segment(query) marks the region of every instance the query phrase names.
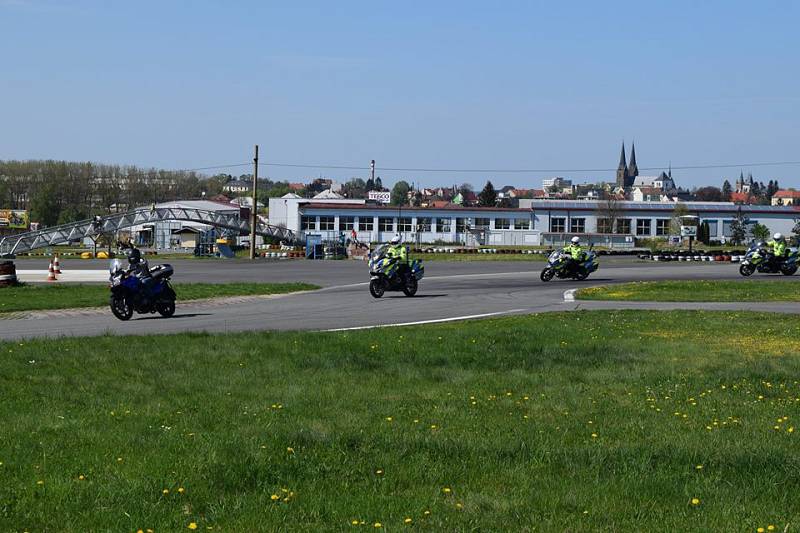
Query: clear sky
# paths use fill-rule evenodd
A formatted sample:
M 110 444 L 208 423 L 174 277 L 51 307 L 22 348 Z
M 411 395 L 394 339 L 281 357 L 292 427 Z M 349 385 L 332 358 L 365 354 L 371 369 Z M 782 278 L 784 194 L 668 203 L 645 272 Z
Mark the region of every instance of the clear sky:
M 248 162 L 257 142 L 265 162 L 364 166 L 376 158 L 379 167 L 469 169 L 474 168 L 571 169 L 616 168 L 621 140 L 635 140 L 639 167 L 800 160 L 798 126 L 800 119 L 800 2 L 702 1 L 565 2 L 437 0 L 409 1 L 146 1 L 0 0 L 0 159 L 54 158 L 181 168 Z M 428 185 L 468 181 L 479 187 L 489 177 L 496 185 L 539 186 L 543 176 L 562 175 L 578 180 L 613 178 L 613 172 L 474 174 L 381 171 L 386 182 L 401 177 Z M 322 175 L 343 180 L 366 171 L 269 167 L 266 174 L 280 180 Z M 739 176 L 737 169 L 675 170 L 677 185 L 721 184 L 722 176 Z M 783 186 L 800 186 L 800 166 L 743 167 L 762 180 L 777 178 Z

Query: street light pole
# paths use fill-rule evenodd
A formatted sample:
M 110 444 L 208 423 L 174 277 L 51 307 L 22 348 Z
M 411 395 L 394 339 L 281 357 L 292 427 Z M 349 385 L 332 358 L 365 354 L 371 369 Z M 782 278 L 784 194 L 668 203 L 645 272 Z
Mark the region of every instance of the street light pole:
M 258 219 L 257 208 L 257 196 L 258 174 L 259 146 L 255 144 L 253 181 L 252 190 L 251 223 L 250 240 L 250 259 L 253 260 L 256 256 L 256 228 Z

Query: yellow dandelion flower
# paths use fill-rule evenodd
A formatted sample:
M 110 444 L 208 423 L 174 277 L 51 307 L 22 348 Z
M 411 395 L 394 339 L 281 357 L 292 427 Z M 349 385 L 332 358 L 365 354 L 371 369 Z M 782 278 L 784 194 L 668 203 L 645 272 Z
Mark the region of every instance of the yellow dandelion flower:
M 168 495 L 170 491 L 168 491 L 170 490 L 165 488 L 165 489 L 162 490 L 162 494 L 164 495 Z
M 763 533 L 765 532 L 765 528 L 761 527 L 758 527 L 756 531 L 758 532 L 756 533 Z
M 383 525 L 379 522 L 375 522 L 374 524 L 374 528 L 381 528 L 382 526 Z
M 451 489 L 449 487 L 445 487 L 442 489 L 443 493 L 447 494 L 451 493 Z
M 433 424 L 430 427 L 430 429 L 437 429 L 437 425 Z
M 377 474 L 375 475 L 383 475 L 384 473 L 385 472 L 381 469 L 377 469 L 375 473 Z
M 393 419 L 393 417 L 389 416 L 387 418 L 386 416 L 386 421 L 387 421 L 391 422 Z
M 197 525 L 195 522 L 192 522 L 188 524 L 187 528 L 191 530 L 196 530 L 198 526 Z
M 767 528 L 768 531 L 773 531 L 775 528 L 775 526 L 773 525 L 768 525 Z
M 695 466 L 696 470 L 701 470 L 703 469 L 703 465 L 701 464 L 699 464 Z
M 122 462 L 123 460 L 123 458 L 121 457 L 117 457 L 117 462 Z
M 275 501 L 279 499 L 279 496 L 276 494 L 272 494 L 270 498 L 271 498 L 272 501 Z
M 359 521 L 354 519 L 354 520 L 351 521 L 351 524 L 354 525 L 358 525 L 359 523 Z
M 423 513 L 423 515 L 427 516 L 431 514 L 431 511 L 427 510 L 426 509 Z
M 44 483 L 44 481 L 43 480 L 39 480 L 35 483 L 38 485 L 43 485 Z
M 788 433 L 793 433 L 794 429 L 794 427 L 789 427 L 787 430 Z
M 79 481 L 80 480 L 84 480 L 86 479 L 84 475 L 82 474 L 78 476 Z
M 691 504 L 695 506 L 700 504 L 700 499 L 696 498 L 692 498 L 691 500 Z
M 412 523 L 412 519 L 410 517 L 406 517 L 404 520 L 405 525 L 406 524 L 408 524 Z
M 294 449 L 291 447 L 287 447 L 287 453 L 292 454 L 294 454 Z
M 186 490 L 182 487 L 180 487 L 177 489 L 178 493 L 179 493 L 183 494 L 185 491 Z
M 592 438 L 596 438 L 599 436 L 595 433 L 592 433 L 591 436 Z
M 459 502 L 460 503 L 456 503 L 455 506 L 458 509 L 462 509 L 463 505 Z

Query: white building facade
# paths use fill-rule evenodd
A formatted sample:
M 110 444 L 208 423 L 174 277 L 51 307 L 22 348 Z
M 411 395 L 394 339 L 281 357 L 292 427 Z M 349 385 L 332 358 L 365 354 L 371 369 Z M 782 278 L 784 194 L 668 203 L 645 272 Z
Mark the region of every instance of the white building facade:
M 343 232 L 348 238 L 354 233 L 361 242 L 386 242 L 399 233 L 406 242 L 459 244 L 469 246 L 483 245 L 534 246 L 561 245 L 577 234 L 584 242 L 623 248 L 634 247 L 637 239 L 666 238 L 671 235 L 672 217 L 676 206 L 675 202 L 616 202 L 616 232 L 612 234 L 608 221 L 607 202 L 592 200 L 576 201 L 521 199 L 519 208 L 488 208 L 449 206 L 438 208 L 384 206 L 351 199 L 333 201 L 285 197 L 270 199 L 270 224 L 283 226 L 301 236 L 314 235 L 330 240 L 337 239 Z M 789 235 L 800 218 L 800 206 L 743 206 L 722 202 L 683 202 L 689 214 L 699 217 L 699 222 L 708 222 L 711 240 L 730 239 L 731 224 L 740 212 L 749 219 L 750 224 L 760 223 L 768 227 L 772 233 L 779 232 Z

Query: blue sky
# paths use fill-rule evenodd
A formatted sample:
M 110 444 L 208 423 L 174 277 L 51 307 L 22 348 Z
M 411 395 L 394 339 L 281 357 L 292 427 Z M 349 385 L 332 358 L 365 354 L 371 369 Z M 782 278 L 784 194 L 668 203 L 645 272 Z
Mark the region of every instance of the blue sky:
M 382 168 L 471 168 L 576 169 L 617 167 L 620 141 L 636 141 L 639 167 L 768 161 L 798 161 L 798 125 L 800 121 L 800 3 L 725 1 L 689 2 L 379 1 L 140 1 L 0 0 L 0 127 L 0 159 L 51 158 L 187 168 L 249 161 L 254 143 L 261 144 L 262 161 L 365 166 L 374 158 Z M 383 172 L 386 181 L 404 178 L 428 185 L 468 181 L 479 187 L 488 177 L 497 185 L 537 186 L 550 173 L 498 174 Z M 675 170 L 677 185 L 721 184 L 723 176 L 739 175 L 737 169 Z M 777 177 L 783 186 L 800 186 L 800 165 L 742 168 L 764 181 Z M 343 179 L 367 173 L 349 170 L 272 168 L 266 174 L 280 180 L 322 175 Z M 559 172 L 575 180 L 613 178 L 613 172 Z

